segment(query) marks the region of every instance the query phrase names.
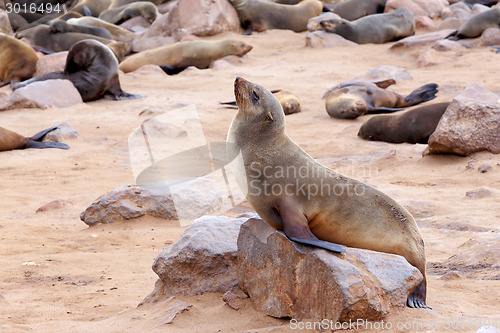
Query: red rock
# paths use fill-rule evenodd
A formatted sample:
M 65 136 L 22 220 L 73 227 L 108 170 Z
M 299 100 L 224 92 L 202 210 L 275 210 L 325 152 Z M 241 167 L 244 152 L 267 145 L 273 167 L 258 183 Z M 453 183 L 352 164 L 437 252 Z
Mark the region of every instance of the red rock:
M 64 52 L 59 52 L 47 55 L 42 56 L 37 62 L 36 67 L 36 71 L 34 75 L 35 77 L 50 72 L 63 70 L 65 66 L 68 53 L 68 51 L 62 51 Z

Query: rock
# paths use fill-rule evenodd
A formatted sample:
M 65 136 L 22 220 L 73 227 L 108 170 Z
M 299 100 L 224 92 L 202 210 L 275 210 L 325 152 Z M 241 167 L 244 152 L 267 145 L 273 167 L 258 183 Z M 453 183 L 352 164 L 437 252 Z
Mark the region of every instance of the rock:
M 206 179 L 198 178 L 184 183 L 187 185 L 171 193 L 167 188 L 149 189 L 135 185 L 129 185 L 118 188 L 98 198 L 84 211 L 80 214 L 80 219 L 88 225 L 92 226 L 98 223 L 110 223 L 121 220 L 126 220 L 148 215 L 171 220 L 179 219 L 181 213 L 183 218 L 195 218 L 218 210 L 222 203 L 222 197 L 220 192 L 213 182 Z
M 497 327 L 491 326 L 483 326 L 474 333 L 500 333 L 500 331 Z
M 46 139 L 50 141 L 61 142 L 63 138 L 64 139 L 72 139 L 80 137 L 78 133 L 69 122 L 64 122 L 57 125 L 58 127 L 56 130 L 52 131 L 46 135 L 44 139 Z
M 426 44 L 435 42 L 439 40 L 443 39 L 452 33 L 455 29 L 447 29 L 425 34 L 407 37 L 398 41 L 392 45 L 390 49 L 397 49 L 402 47 L 409 48 L 417 46 L 421 46 Z
M 471 10 L 462 0 L 450 5 L 450 11 L 444 15 L 443 14 L 443 19 L 454 18 L 464 21 L 464 22 L 468 20 L 471 16 Z
M 385 7 L 385 12 L 389 12 L 395 10 L 399 8 L 406 8 L 416 16 L 427 16 L 431 18 L 431 19 L 441 17 L 450 11 L 448 1 L 444 0 L 387 0 Z
M 476 189 L 468 191 L 467 191 L 465 195 L 467 198 L 474 199 L 480 199 L 491 196 L 492 195 L 492 191 L 487 187 L 481 187 Z
M 484 30 L 482 34 L 479 38 L 480 46 L 496 46 L 500 45 L 500 29 L 496 28 L 489 28 L 485 30 Z
M 63 52 L 59 52 L 43 56 L 37 62 L 36 67 L 36 71 L 34 75 L 35 77 L 46 73 L 63 70 L 65 66 L 68 53 L 68 50 Z
M 492 168 L 491 164 L 487 163 L 485 163 L 480 166 L 479 165 L 478 171 L 482 173 L 485 173 L 492 169 Z
M 500 103 L 499 96 L 486 90 L 484 87 L 478 84 L 473 84 L 467 88 L 460 94 L 454 98 L 441 118 L 435 131 L 429 138 L 428 147 L 423 155 L 445 153 L 466 156 L 474 152 L 483 150 L 487 150 L 494 154 L 500 153 Z
M 155 315 L 154 321 L 157 323 L 156 328 L 167 324 L 171 324 L 177 315 L 185 311 L 189 311 L 192 306 L 193 305 L 180 300 L 174 298 L 176 297 L 172 296 L 161 300 L 156 299 L 151 301 L 147 298 L 139 304 L 139 307 L 147 303 L 153 302 L 158 304 L 155 304 L 155 309 L 161 309 L 160 315 Z
M 227 305 L 235 310 L 239 310 L 239 307 L 240 309 L 242 305 L 240 299 L 236 294 L 231 291 L 227 291 L 223 296 L 222 298 L 223 300 Z
M 358 46 L 358 44 L 348 40 L 337 34 L 327 32 L 323 31 L 316 31 L 312 32 L 308 32 L 306 35 L 306 47 L 316 48 L 335 47 L 354 46 Z
M 415 24 L 417 28 L 421 28 L 426 30 L 433 31 L 437 29 L 433 20 L 427 16 L 417 16 L 413 19 L 415 20 Z
M 324 30 L 322 26 L 321 27 L 321 22 L 324 21 L 336 18 L 340 18 L 340 16 L 332 12 L 325 12 L 318 16 L 310 18 L 307 25 L 307 30 L 311 32 L 318 31 L 322 31 Z
M 229 1 L 225 0 L 178 0 L 169 12 L 156 20 L 152 25 L 150 29 L 143 34 L 143 37 L 162 36 L 174 36 L 178 41 L 183 35 L 190 34 L 198 36 L 209 36 L 218 34 L 227 31 L 240 31 L 240 22 L 236 11 Z
M 10 35 L 13 33 L 9 18 L 7 13 L 4 9 L 0 9 L 0 32 L 5 34 Z
M 438 51 L 437 51 L 433 48 L 427 48 L 426 50 L 421 53 L 417 56 L 417 62 L 418 66 L 423 67 L 427 67 L 436 65 L 448 62 L 452 60 L 453 60 L 453 58 L 446 55 Z
M 120 24 L 119 26 L 125 29 L 132 31 L 136 33 L 141 33 L 148 29 L 151 25 L 144 17 L 140 16 L 136 16 L 129 19 Z M 159 14 L 157 18 L 159 18 L 161 14 Z
M 466 20 L 461 20 L 456 18 L 450 17 L 451 18 L 446 18 L 446 19 L 442 21 L 438 28 L 438 30 L 447 30 L 451 29 L 454 31 L 459 29 L 462 24 L 466 22 Z
M 318 320 L 326 318 L 333 321 L 346 321 L 360 319 L 379 320 L 385 317 L 389 311 L 405 307 L 407 294 L 422 281 L 422 274 L 401 256 L 351 248 L 343 254 L 335 254 L 325 250 L 301 245 L 290 241 L 281 231 L 277 231 L 258 219 L 251 219 L 242 225 L 238 241 L 238 275 L 239 287 L 250 296 L 255 308 L 273 317 Z
M 58 199 L 50 202 L 39 207 L 36 211 L 36 213 L 48 211 L 53 210 L 57 210 L 62 208 L 67 205 L 73 205 L 72 201 L 62 199 Z
M 231 218 L 223 216 L 204 216 L 194 221 L 184 232 L 177 242 L 163 249 L 157 257 L 153 265 L 153 270 L 162 282 L 162 290 L 156 292 L 163 292 L 166 296 L 175 294 L 196 295 L 208 292 L 224 292 L 234 290 L 238 283 L 236 275 L 237 247 L 237 241 L 240 225 L 249 218 Z
M 435 42 L 435 43 L 432 47 L 434 50 L 442 52 L 445 51 L 450 51 L 463 50 L 466 48 L 459 43 L 458 42 L 446 39 L 442 39 L 444 40 L 439 40 Z
M 78 91 L 69 80 L 59 80 L 50 80 L 38 82 L 35 82 L 25 87 L 17 89 L 11 94 L 9 98 L 0 105 L 0 111 L 21 108 L 59 108 L 68 107 L 76 104 L 83 103 L 81 96 Z
M 354 80 L 360 80 L 379 81 L 383 80 L 392 79 L 397 82 L 405 80 L 410 80 L 414 78 L 411 75 L 406 69 L 399 67 L 383 65 L 378 67 L 377 67 L 370 70 L 364 74 L 360 76 L 354 78 Z
M 154 37 L 143 38 L 137 39 L 132 42 L 132 51 L 137 53 L 143 51 L 156 48 L 163 46 L 170 45 L 175 43 L 175 39 L 173 37 L 169 37 L 153 36 Z
M 477 15 L 481 13 L 489 10 L 490 8 L 490 7 L 477 3 L 476 5 L 475 3 L 470 12 L 470 15 L 471 17 Z

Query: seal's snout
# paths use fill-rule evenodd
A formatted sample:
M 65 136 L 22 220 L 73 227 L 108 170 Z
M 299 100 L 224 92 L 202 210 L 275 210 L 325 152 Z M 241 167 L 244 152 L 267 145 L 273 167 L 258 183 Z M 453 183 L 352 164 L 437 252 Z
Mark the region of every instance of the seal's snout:
M 235 78 L 234 87 L 234 91 L 236 102 L 238 106 L 238 107 L 245 103 L 246 100 L 245 95 L 245 89 L 248 85 L 249 83 L 250 82 L 240 77 Z

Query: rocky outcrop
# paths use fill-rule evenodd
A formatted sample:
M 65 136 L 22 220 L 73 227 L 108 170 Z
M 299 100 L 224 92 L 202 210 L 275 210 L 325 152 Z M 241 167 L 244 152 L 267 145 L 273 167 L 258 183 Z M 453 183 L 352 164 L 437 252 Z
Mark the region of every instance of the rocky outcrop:
M 453 99 L 446 111 L 441 118 L 435 131 L 429 138 L 428 147 L 423 155 L 444 153 L 465 156 L 478 151 L 487 150 L 495 154 L 500 153 L 500 101 L 499 96 L 486 90 L 484 87 L 478 84 L 473 84 L 467 88 L 459 95 Z
M 98 198 L 79 216 L 81 220 L 90 226 L 100 223 L 111 223 L 116 221 L 132 219 L 147 215 L 173 220 L 179 219 L 179 209 L 182 213 L 181 218 L 191 218 L 193 219 L 218 210 L 221 206 L 222 202 L 222 197 L 220 192 L 213 182 L 206 179 L 198 178 L 183 187 L 171 192 L 167 186 L 150 189 L 135 185 L 129 185 L 118 188 Z
M 238 241 L 238 279 L 240 288 L 249 295 L 256 309 L 274 317 L 290 317 L 298 320 L 327 318 L 334 321 L 344 321 L 360 319 L 377 320 L 381 319 L 391 310 L 404 307 L 408 293 L 421 282 L 423 275 L 400 256 L 350 248 L 344 254 L 337 254 L 321 249 L 304 246 L 290 241 L 283 233 L 272 228 L 260 219 L 251 219 L 242 225 Z

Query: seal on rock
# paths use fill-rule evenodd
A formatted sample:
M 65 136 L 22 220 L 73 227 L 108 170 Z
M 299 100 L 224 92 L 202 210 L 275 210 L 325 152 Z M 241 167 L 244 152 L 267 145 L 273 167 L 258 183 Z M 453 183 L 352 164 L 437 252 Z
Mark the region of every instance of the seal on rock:
M 415 30 L 415 23 L 413 15 L 407 8 L 399 8 L 398 10 L 383 14 L 374 14 L 363 17 L 351 22 L 342 18 L 338 18 L 322 21 L 321 25 L 325 31 L 337 34 L 349 40 L 359 44 L 364 44 L 369 43 L 380 44 L 400 39 L 414 34 Z
M 412 265 L 419 269 L 423 276 L 423 280 L 408 296 L 407 303 L 409 307 L 426 307 L 426 286 L 424 242 L 414 219 L 405 208 L 383 193 L 359 181 L 342 176 L 316 161 L 289 138 L 285 132 L 285 117 L 279 102 L 270 92 L 261 86 L 247 81 L 241 78 L 236 78 L 234 87 L 237 104 L 239 109 L 231 124 L 227 139 L 227 149 L 230 157 L 236 156 L 233 169 L 236 180 L 247 196 L 248 201 L 262 219 L 274 228 L 282 230 L 292 240 L 339 252 L 344 251 L 346 246 L 402 255 Z
M 220 58 L 230 55 L 243 56 L 251 50 L 252 46 L 240 41 L 229 39 L 224 40 L 212 41 L 199 40 L 182 42 L 144 51 L 133 55 L 121 62 L 119 68 L 126 73 L 131 72 L 145 65 L 151 64 L 161 66 L 168 74 L 168 70 L 177 71 L 184 69 L 190 66 L 194 66 L 201 69 L 207 68 L 211 62 Z
M 151 24 L 155 21 L 158 15 L 158 9 L 153 3 L 149 2 L 135 2 L 130 4 L 111 9 L 108 9 L 104 11 L 99 15 L 99 19 L 106 21 L 113 24 L 120 24 L 129 19 L 138 16 L 142 16 L 145 20 Z
M 427 144 L 429 137 L 435 130 L 441 118 L 448 106 L 449 102 L 439 103 L 419 107 L 405 112 L 399 115 L 382 115 L 372 117 L 361 126 L 358 133 L 358 137 L 366 140 L 381 141 L 392 143 L 416 143 Z
M 384 89 L 396 82 L 391 79 L 377 82 L 359 81 L 357 82 L 343 83 L 328 90 L 324 95 L 326 111 L 332 118 L 347 119 L 354 119 L 364 114 L 371 113 L 388 113 L 402 110 L 403 108 L 411 106 L 431 100 L 436 97 L 437 89 L 437 84 L 431 83 L 423 86 L 415 90 L 405 97 L 386 89 Z
M 115 56 L 109 47 L 95 40 L 88 39 L 78 42 L 69 49 L 65 67 L 63 71 L 50 72 L 23 82 L 15 86 L 15 89 L 22 87 L 34 82 L 55 79 L 65 79 L 70 80 L 77 89 L 85 102 L 94 100 L 103 97 L 110 98 L 115 100 L 139 98 L 143 96 L 130 94 L 123 91 L 120 86 L 118 68 L 118 62 Z
M 305 0 L 295 5 L 280 4 L 265 0 L 232 0 L 231 2 L 238 14 L 242 27 L 247 30 L 260 32 L 271 29 L 284 29 L 291 30 L 295 32 L 299 32 L 306 31 L 308 20 L 321 14 L 323 6 L 321 2 L 317 0 Z
M 36 64 L 38 60 L 38 56 L 33 48 L 17 39 L 0 32 L 0 87 L 10 83 L 12 85 L 20 81 L 28 79 L 32 77 L 36 70 Z
M 23 136 L 7 129 L 0 127 L 0 151 L 4 151 L 17 149 L 36 148 L 52 148 L 67 149 L 70 147 L 64 143 L 54 142 L 42 142 L 42 141 L 46 134 L 58 128 L 58 126 L 55 126 L 48 129 L 42 131 L 29 138 Z
M 475 38 L 480 36 L 483 32 L 485 30 L 489 28 L 500 28 L 500 8 L 492 8 L 476 15 L 472 17 L 466 22 L 456 31 L 447 36 L 446 38 L 454 40 L 462 39 L 467 38 Z

